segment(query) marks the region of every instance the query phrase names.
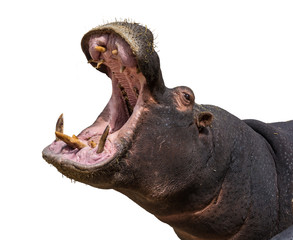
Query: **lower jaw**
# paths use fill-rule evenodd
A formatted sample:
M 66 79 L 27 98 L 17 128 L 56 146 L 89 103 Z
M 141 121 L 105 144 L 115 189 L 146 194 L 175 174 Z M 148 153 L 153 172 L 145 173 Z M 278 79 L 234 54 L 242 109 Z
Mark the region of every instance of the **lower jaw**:
M 98 188 L 105 189 L 113 188 L 112 178 L 115 174 L 120 168 L 119 161 L 115 159 L 119 159 L 119 154 L 116 155 L 92 165 L 85 164 L 73 161 L 65 158 L 59 154 L 52 153 L 49 146 L 43 150 L 43 157 L 48 163 L 53 165 L 62 175 L 72 180 L 84 183 Z
M 84 131 L 79 135 L 79 140 L 86 145 L 86 146 L 81 149 L 75 148 L 70 147 L 64 142 L 60 140 L 56 140 L 50 145 L 43 150 L 43 156 L 47 162 L 54 165 L 58 168 L 58 165 L 72 165 L 72 167 L 77 169 L 84 170 L 95 169 L 100 168 L 108 164 L 113 161 L 119 161 L 122 156 L 127 152 L 130 147 L 130 144 L 133 139 L 133 136 L 138 124 L 142 114 L 144 111 L 143 107 L 139 106 L 141 104 L 137 104 L 135 110 L 131 116 L 125 124 L 120 129 L 113 133 L 109 134 L 106 141 L 102 152 L 98 153 L 98 146 L 93 147 L 89 145 L 89 142 Z M 89 138 L 95 137 L 100 138 L 101 134 L 93 135 Z
M 77 153 L 76 154 L 76 149 L 72 150 L 71 153 L 65 154 L 52 151 L 52 148 L 56 147 L 61 144 L 59 143 L 53 143 L 44 149 L 42 153 L 43 154 L 43 158 L 50 164 L 54 165 L 57 169 L 65 175 L 69 175 L 64 172 L 68 172 L 71 168 L 72 170 L 89 171 L 89 172 L 93 169 L 101 168 L 111 162 L 119 156 L 118 151 L 117 151 L 113 153 L 103 153 L 97 161 L 94 161 L 94 158 L 92 158 L 86 162 L 84 161 L 77 161 L 76 159 L 80 158 L 81 159 L 84 154 L 90 154 L 86 152 L 89 150 L 87 149 L 81 150 Z M 73 178 L 75 177 L 70 177 Z
M 118 135 L 119 131 L 118 131 L 110 135 L 106 141 L 102 152 L 98 153 L 97 151 L 98 147 L 93 148 L 90 146 L 86 146 L 81 149 L 73 148 L 69 146 L 61 140 L 56 140 L 50 145 L 46 147 L 43 151 L 43 158 L 49 163 L 53 165 L 58 168 L 63 167 L 77 169 L 87 171 L 87 170 L 96 169 L 104 166 L 116 159 L 116 161 L 127 151 L 128 147 L 128 143 L 122 138 L 118 140 Z

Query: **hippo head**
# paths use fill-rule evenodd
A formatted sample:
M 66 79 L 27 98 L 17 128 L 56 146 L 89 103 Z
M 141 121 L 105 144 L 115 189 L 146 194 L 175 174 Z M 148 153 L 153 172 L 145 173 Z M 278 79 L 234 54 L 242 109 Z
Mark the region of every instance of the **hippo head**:
M 212 198 L 214 191 L 212 185 L 201 187 L 206 174 L 202 167 L 210 157 L 209 127 L 214 116 L 199 105 L 195 104 L 193 91 L 187 87 L 166 88 L 161 74 L 159 58 L 154 49 L 153 35 L 147 28 L 135 23 L 115 22 L 95 28 L 83 36 L 81 44 L 83 52 L 91 65 L 109 77 L 112 83 L 112 95 L 107 105 L 92 125 L 84 129 L 79 135 L 71 137 L 63 134 L 63 119 L 61 115 L 56 125 L 56 140 L 43 150 L 43 158 L 49 163 L 53 165 L 65 176 L 92 186 L 105 189 L 112 188 L 126 195 L 150 212 L 158 216 L 168 215 L 183 210 L 186 201 L 196 201 L 199 208 L 206 205 Z M 197 189 L 197 193 L 192 195 L 186 199 L 180 199 L 183 192 L 195 193 L 192 189 Z M 203 190 L 206 194 L 197 194 Z M 186 204 L 186 208 L 190 208 L 190 204 Z

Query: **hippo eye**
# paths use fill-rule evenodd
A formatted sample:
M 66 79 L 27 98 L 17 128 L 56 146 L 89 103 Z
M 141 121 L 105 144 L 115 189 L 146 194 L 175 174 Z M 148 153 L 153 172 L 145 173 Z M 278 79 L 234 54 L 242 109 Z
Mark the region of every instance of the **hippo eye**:
M 186 100 L 189 101 L 191 100 L 191 98 L 190 94 L 189 94 L 185 92 L 183 92 L 183 95 Z
M 193 105 L 194 101 L 194 95 L 192 91 L 192 90 L 187 87 L 179 87 L 175 89 L 176 94 L 178 97 L 178 103 L 182 106 L 188 107 L 189 106 Z

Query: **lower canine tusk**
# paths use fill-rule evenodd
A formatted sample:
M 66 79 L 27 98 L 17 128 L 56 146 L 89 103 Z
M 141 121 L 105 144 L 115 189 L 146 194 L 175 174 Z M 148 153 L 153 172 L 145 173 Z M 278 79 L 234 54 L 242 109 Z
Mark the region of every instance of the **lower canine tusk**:
M 76 148 L 81 149 L 85 147 L 86 147 L 86 145 L 80 141 L 77 137 L 71 137 L 60 132 L 56 131 L 55 133 L 56 137 L 64 142 L 69 146 L 73 148 Z
M 109 124 L 105 129 L 100 139 L 98 147 L 97 153 L 99 153 L 103 152 L 106 140 L 109 133 Z
M 61 133 L 63 133 L 64 125 L 64 123 L 63 114 L 61 114 L 58 119 L 56 125 L 56 130 L 54 131 Z M 57 137 L 56 137 L 56 141 L 61 140 Z

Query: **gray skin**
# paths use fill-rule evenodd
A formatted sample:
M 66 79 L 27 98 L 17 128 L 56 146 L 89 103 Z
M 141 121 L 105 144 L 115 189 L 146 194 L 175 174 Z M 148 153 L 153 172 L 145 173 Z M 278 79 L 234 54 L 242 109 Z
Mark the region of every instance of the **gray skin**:
M 99 58 L 106 60 L 97 69 L 112 78 L 113 92 L 111 100 L 94 123 L 79 134 L 78 138 L 88 146 L 80 150 L 61 141 L 57 140 L 43 150 L 43 157 L 48 163 L 52 164 L 65 176 L 92 186 L 105 189 L 112 188 L 124 194 L 159 219 L 173 227 L 179 238 L 183 240 L 231 239 L 242 240 L 293 239 L 293 219 L 292 204 L 293 182 L 293 121 L 279 123 L 267 124 L 254 120 L 241 120 L 221 108 L 215 106 L 195 104 L 192 90 L 186 87 L 166 88 L 162 77 L 158 55 L 154 50 L 152 33 L 146 28 L 135 23 L 115 22 L 98 27 L 85 34 L 82 40 L 82 48 L 88 61 L 96 68 Z M 79 152 L 90 153 L 98 148 L 89 146 L 89 139 L 100 139 L 106 125 L 110 125 L 110 133 L 104 149 L 115 149 L 112 153 L 99 159 L 100 155 L 94 155 L 99 160 L 88 161 L 85 154 L 76 159 Z M 93 51 L 97 45 L 104 45 L 107 53 Z M 139 89 L 137 96 L 133 102 L 131 89 Z M 117 69 L 119 65 L 129 70 L 119 74 Z M 107 56 L 114 48 L 118 49 L 118 53 Z M 117 88 L 118 83 L 122 85 L 124 90 Z M 129 89 L 124 84 L 128 78 Z M 127 111 L 129 103 L 133 109 Z M 128 77 L 132 70 L 132 80 Z M 112 64 L 111 59 L 117 61 Z

